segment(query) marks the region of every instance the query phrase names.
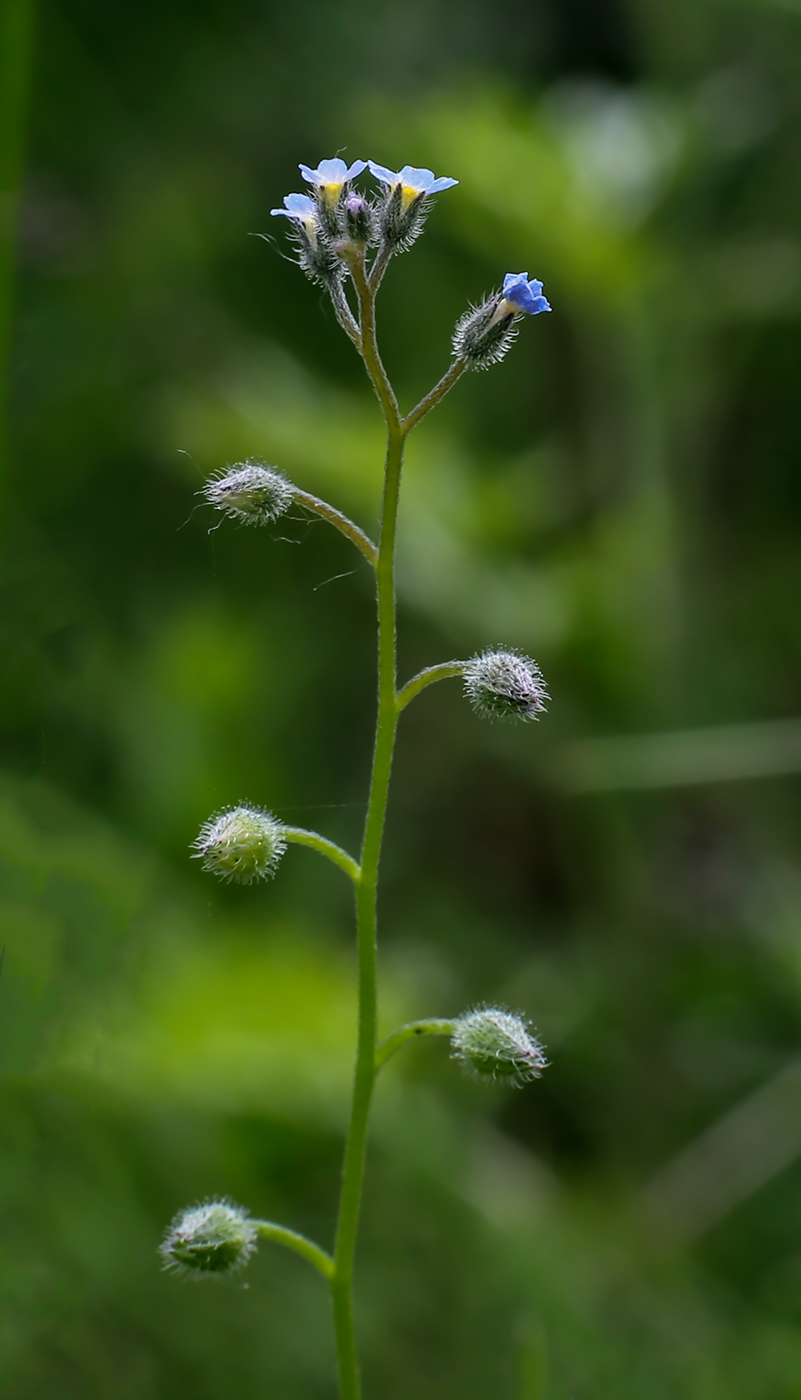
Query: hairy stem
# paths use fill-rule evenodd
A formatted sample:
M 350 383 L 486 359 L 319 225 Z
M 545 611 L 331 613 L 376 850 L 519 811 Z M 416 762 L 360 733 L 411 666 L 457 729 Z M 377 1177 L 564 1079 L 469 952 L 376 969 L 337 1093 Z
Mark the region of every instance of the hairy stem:
M 449 1036 L 453 1033 L 455 1022 L 451 1020 L 439 1019 L 428 1019 L 405 1024 L 389 1035 L 377 1046 L 375 1060 L 376 1072 L 405 1043 L 412 1039 L 428 1035 Z
M 375 544 L 357 525 L 341 512 L 323 500 L 313 495 L 293 486 L 293 499 L 299 504 L 312 511 L 333 525 L 360 550 L 372 567 L 376 567 L 378 551 Z
M 459 379 L 467 367 L 467 362 L 462 359 L 456 359 L 442 378 L 406 417 L 403 421 L 404 433 L 408 434 L 426 414 L 441 401 Z
M 428 686 L 438 681 L 463 675 L 466 663 L 462 661 L 454 661 L 446 663 L 442 663 L 426 668 L 406 683 L 398 693 L 396 699 L 397 707 L 399 714 L 417 694 Z
M 301 828 L 282 825 L 282 834 L 288 842 L 303 845 L 315 850 L 324 855 L 345 872 L 357 886 L 361 876 L 360 867 L 356 861 L 345 851 L 335 843 L 315 832 Z
M 306 1259 L 330 1280 L 333 1274 L 334 1262 L 330 1255 L 303 1235 L 272 1222 L 258 1220 L 253 1222 L 260 1236 L 281 1244 L 297 1253 Z
M 354 317 L 348 302 L 344 287 L 341 281 L 334 278 L 329 284 L 329 290 L 334 310 L 339 323 L 356 347 L 361 353 L 361 335 L 359 325 Z
M 375 294 L 368 281 L 365 269 L 363 253 L 352 252 L 347 258 L 359 302 L 361 329 L 361 352 L 370 378 L 381 405 L 390 434 L 396 433 L 402 451 L 403 431 L 397 400 L 379 353 L 376 336 L 375 305 Z M 394 557 L 394 525 L 391 550 Z

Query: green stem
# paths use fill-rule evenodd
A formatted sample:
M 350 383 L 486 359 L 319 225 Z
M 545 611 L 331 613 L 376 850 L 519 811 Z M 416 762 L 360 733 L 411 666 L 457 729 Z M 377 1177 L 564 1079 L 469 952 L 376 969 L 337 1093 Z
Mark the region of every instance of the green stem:
M 16 237 L 26 121 L 29 97 L 34 11 L 33 0 L 1 0 L 0 7 L 0 480 L 3 486 L 8 454 L 8 389 L 7 385 L 11 338 Z
M 467 368 L 467 361 L 460 359 L 456 359 L 442 378 L 406 417 L 403 421 L 404 433 L 408 434 L 445 396 L 455 384 Z
M 334 526 L 360 550 L 372 567 L 376 568 L 377 558 L 377 549 L 374 543 L 357 525 L 341 512 L 323 500 L 298 488 L 293 486 L 293 499 L 306 508 L 314 512 Z
M 368 1120 L 376 1074 L 377 988 L 376 984 L 377 882 L 395 738 L 399 715 L 396 693 L 396 619 L 395 552 L 399 495 L 405 439 L 412 426 L 441 399 L 463 371 L 465 365 L 459 360 L 404 422 L 401 417 L 396 397 L 379 354 L 376 336 L 375 294 L 382 269 L 381 256 L 368 279 L 363 254 L 354 251 L 346 255 L 359 303 L 362 357 L 387 422 L 387 445 L 378 556 L 376 563 L 378 627 L 378 700 L 373 762 L 357 892 L 358 999 L 358 1038 L 350 1121 L 345 1152 L 331 1285 L 338 1358 L 341 1400 L 359 1400 L 361 1389 L 353 1323 L 352 1280 L 365 1161 Z
M 315 850 L 324 855 L 343 870 L 357 886 L 360 880 L 361 872 L 358 863 L 345 851 L 333 842 L 315 832 L 296 827 L 282 826 L 282 834 L 288 842 L 303 845 Z
M 330 1255 L 304 1236 L 294 1231 L 271 1222 L 259 1220 L 253 1222 L 261 1236 L 281 1244 L 299 1254 L 313 1264 L 326 1278 L 331 1279 L 334 1267 L 334 1262 Z
M 461 660 L 436 665 L 426 668 L 406 683 L 398 693 L 396 699 L 398 714 L 402 711 L 410 701 L 426 687 L 438 681 L 463 675 L 466 663 Z
M 396 693 L 396 611 L 394 565 L 397 516 L 404 438 L 397 416 L 397 407 L 392 394 L 378 393 L 389 412 L 388 435 L 380 540 L 377 567 L 378 644 L 378 705 L 373 763 L 361 863 L 361 876 L 357 893 L 357 929 L 359 972 L 359 1009 L 357 1053 L 351 1113 L 346 1149 L 331 1283 L 339 1366 L 341 1400 L 359 1400 L 360 1384 L 352 1314 L 352 1276 L 364 1169 L 368 1119 L 376 1070 L 377 989 L 376 980 L 377 880 L 397 722 Z M 377 351 L 371 364 L 367 347 L 364 356 L 374 384 L 384 387 Z M 375 325 L 371 317 L 364 314 L 364 303 L 372 300 L 361 272 L 362 327 Z M 395 405 L 395 422 L 390 416 Z
M 455 1021 L 441 1019 L 428 1019 L 405 1024 L 381 1041 L 376 1050 L 375 1065 L 377 1071 L 408 1040 L 427 1035 L 453 1035 Z

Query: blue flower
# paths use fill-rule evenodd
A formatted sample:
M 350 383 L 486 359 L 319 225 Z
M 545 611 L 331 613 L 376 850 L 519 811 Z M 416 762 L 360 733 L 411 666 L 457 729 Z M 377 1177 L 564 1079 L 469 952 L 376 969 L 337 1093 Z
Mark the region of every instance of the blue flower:
M 284 216 L 294 220 L 297 225 L 302 227 L 311 242 L 316 242 L 316 210 L 313 200 L 305 194 L 292 193 L 284 197 L 285 209 L 271 209 L 271 215 Z
M 532 316 L 552 309 L 547 300 L 542 294 L 543 283 L 535 279 L 529 281 L 527 272 L 517 274 L 509 273 L 505 275 L 502 292 L 503 299 L 498 310 L 506 315 L 512 310 L 518 314 L 522 312 Z
M 358 176 L 366 168 L 367 162 L 358 159 L 348 167 L 342 159 L 337 157 L 321 161 L 315 170 L 301 163 L 299 168 L 305 180 L 314 186 L 319 195 L 330 203 L 336 203 L 345 184 Z
M 420 196 L 433 194 L 457 185 L 460 181 L 447 177 L 435 177 L 433 171 L 423 168 L 416 168 L 406 165 L 398 172 L 393 172 L 371 161 L 367 161 L 371 172 L 380 182 L 387 186 L 390 194 L 396 187 L 400 187 L 402 208 L 405 208 Z

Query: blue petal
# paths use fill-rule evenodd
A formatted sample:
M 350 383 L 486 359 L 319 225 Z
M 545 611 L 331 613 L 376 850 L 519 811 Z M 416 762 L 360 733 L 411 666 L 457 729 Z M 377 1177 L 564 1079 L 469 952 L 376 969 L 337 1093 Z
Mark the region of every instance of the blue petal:
M 508 297 L 510 292 L 523 285 L 527 285 L 528 279 L 528 274 L 526 272 L 516 274 L 512 273 L 507 273 L 504 278 L 503 289 L 503 295 Z
M 428 191 L 435 179 L 433 171 L 425 168 L 415 168 L 407 165 L 402 168 L 399 174 L 402 184 L 421 192 Z
M 367 163 L 372 174 L 381 182 L 388 185 L 393 185 L 399 182 L 400 174 L 391 171 L 384 167 L 377 164 L 370 159 Z
M 317 180 L 317 173 L 316 169 L 312 169 L 306 165 L 300 163 L 299 168 L 305 179 L 310 183 L 315 184 Z
M 459 180 L 448 177 L 440 177 L 435 179 L 429 188 L 429 193 L 436 193 L 459 184 Z
M 290 218 L 303 219 L 315 216 L 315 206 L 313 200 L 305 194 L 292 193 L 284 197 L 285 209 L 274 209 L 269 212 L 274 215 L 284 215 Z
M 344 161 L 339 157 L 322 160 L 319 164 L 316 172 L 320 183 L 341 184 L 347 179 L 348 169 Z
M 552 310 L 545 297 L 541 295 L 543 283 L 534 278 L 529 282 L 527 273 L 507 273 L 504 279 L 502 296 L 519 311 L 533 315 Z
M 367 168 L 367 162 L 360 160 L 355 160 L 348 169 L 346 175 L 346 180 L 353 180 Z

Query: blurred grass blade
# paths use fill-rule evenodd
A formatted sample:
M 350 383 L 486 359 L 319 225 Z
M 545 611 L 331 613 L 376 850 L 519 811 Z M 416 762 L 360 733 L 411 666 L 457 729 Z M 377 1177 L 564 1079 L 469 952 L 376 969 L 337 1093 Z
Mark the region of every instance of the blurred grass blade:
M 690 1240 L 702 1235 L 801 1156 L 801 1059 L 793 1059 L 778 1074 L 720 1118 L 663 1167 L 644 1192 L 643 1202 L 649 1215 L 668 1224 L 672 1232 Z
M 561 747 L 551 767 L 556 784 L 574 794 L 633 789 L 653 789 L 778 776 L 801 772 L 801 718 L 641 735 L 615 736 L 579 740 Z

